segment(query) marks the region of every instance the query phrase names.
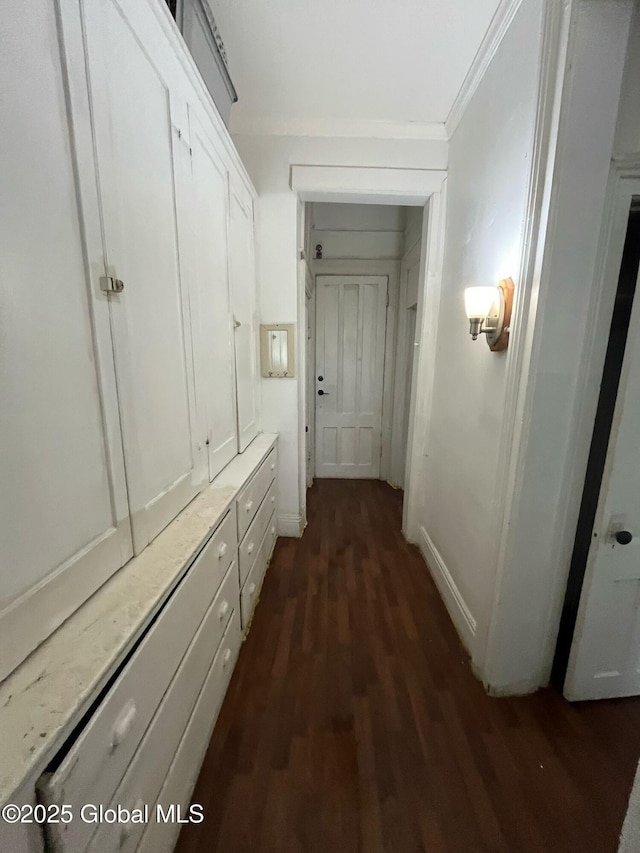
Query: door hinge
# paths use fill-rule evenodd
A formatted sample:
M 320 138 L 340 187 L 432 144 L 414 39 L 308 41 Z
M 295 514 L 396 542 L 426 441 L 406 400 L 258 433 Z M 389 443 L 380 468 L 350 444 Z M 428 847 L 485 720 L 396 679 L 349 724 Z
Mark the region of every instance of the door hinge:
M 386 300 L 386 306 L 389 307 L 390 301 L 389 294 L 387 291 Z
M 104 276 L 100 278 L 100 289 L 104 292 L 121 293 L 124 289 L 124 282 L 121 280 L 112 276 Z

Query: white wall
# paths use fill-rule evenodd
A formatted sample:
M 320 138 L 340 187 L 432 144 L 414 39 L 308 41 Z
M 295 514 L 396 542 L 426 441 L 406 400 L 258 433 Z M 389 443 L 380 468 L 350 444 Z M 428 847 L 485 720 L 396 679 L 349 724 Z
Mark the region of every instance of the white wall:
M 503 554 L 489 641 L 483 669 L 486 681 L 499 693 L 532 689 L 548 682 L 573 545 L 616 285 L 614 280 L 604 297 L 609 313 L 602 333 L 592 342 L 600 236 L 611 162 L 631 3 L 582 0 L 576 5 L 570 61 L 562 104 L 549 226 L 539 239 L 543 251 L 538 292 L 532 295 L 537 307 L 532 334 L 533 351 L 528 372 L 523 370 L 525 430 L 514 458 L 513 500 L 504 527 Z
M 298 322 L 297 251 L 298 208 L 296 195 L 289 184 L 291 166 L 306 164 L 410 168 L 440 170 L 447 167 L 447 142 L 434 140 L 360 139 L 346 138 L 236 135 L 234 140 L 259 194 L 256 210 L 256 243 L 259 311 L 262 322 Z M 300 471 L 304 469 L 304 443 L 301 439 L 304 427 L 300 420 L 299 397 L 300 387 L 296 380 L 272 380 L 262 379 L 262 423 L 264 431 L 280 433 L 279 510 L 281 535 L 300 535 L 305 521 L 305 490 L 301 486 Z
M 380 259 L 399 259 L 403 254 L 406 208 L 390 205 L 342 204 L 315 203 L 311 205 L 311 247 L 315 258 L 315 246 L 321 245 L 323 259 L 341 258 Z
M 538 77 L 538 58 L 541 35 L 543 0 L 524 0 L 474 94 L 450 142 L 445 243 L 433 395 L 423 472 L 422 547 L 459 629 L 474 655 L 485 640 L 492 608 L 495 567 L 493 541 L 495 495 L 499 486 L 497 477 L 509 353 L 492 353 L 482 338 L 472 342 L 464 312 L 463 289 L 468 286 L 495 284 L 505 276 L 517 277 L 523 243 L 532 154 Z

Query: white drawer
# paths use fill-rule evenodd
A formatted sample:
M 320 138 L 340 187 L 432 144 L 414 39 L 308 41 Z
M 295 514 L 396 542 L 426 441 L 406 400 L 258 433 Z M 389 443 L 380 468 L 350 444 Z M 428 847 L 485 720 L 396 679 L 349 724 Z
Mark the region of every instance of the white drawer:
M 234 612 L 238 613 L 239 599 L 237 568 L 232 564 L 191 645 L 181 664 L 128 769 L 110 804 L 115 809 L 119 805 L 131 810 L 155 803 L 172 760 L 182 739 L 199 694 L 205 683 L 219 644 Z M 145 828 L 141 823 L 132 822 L 127 824 L 101 823 L 89 843 L 88 853 L 133 853 Z M 220 665 L 222 674 L 226 677 L 233 670 L 234 650 L 223 649 Z M 150 809 L 149 820 L 154 815 Z
M 270 558 L 276 538 L 276 522 L 274 513 L 270 519 L 253 566 L 245 582 L 241 592 L 241 614 L 243 631 L 247 628 L 260 591 L 266 568 Z
M 275 479 L 277 471 L 277 450 L 275 446 L 270 452 L 250 481 L 239 494 L 237 500 L 238 526 L 238 541 L 241 542 L 259 507 L 271 483 Z
M 71 805 L 76 816 L 84 803 L 109 803 L 143 735 L 236 554 L 236 518 L 232 509 L 205 547 L 159 615 L 54 773 L 40 778 L 38 786 L 46 802 Z M 52 849 L 77 852 L 83 850 L 93 828 L 78 819 L 70 823 L 51 825 L 51 833 L 56 836 Z
M 170 805 L 174 804 L 182 806 L 182 814 L 185 815 L 215 723 L 219 713 L 237 657 L 241 643 L 240 618 L 239 613 L 235 611 L 192 714 L 181 742 L 169 769 L 156 804 L 150 809 L 153 815 L 157 804 L 162 805 L 165 813 Z M 136 853 L 172 853 L 181 827 L 178 823 L 161 824 L 151 820 L 145 829 Z
M 243 585 L 254 562 L 271 516 L 274 512 L 276 507 L 276 492 L 277 484 L 275 479 L 271 484 L 246 534 L 239 547 L 239 561 L 240 585 Z

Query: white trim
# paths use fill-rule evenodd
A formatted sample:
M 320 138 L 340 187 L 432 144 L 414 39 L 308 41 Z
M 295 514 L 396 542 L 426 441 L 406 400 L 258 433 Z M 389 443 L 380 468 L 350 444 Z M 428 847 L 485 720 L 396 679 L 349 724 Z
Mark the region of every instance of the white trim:
M 306 524 L 303 516 L 299 514 L 286 513 L 280 514 L 277 515 L 277 530 L 278 536 L 286 537 L 299 538 L 302 536 Z
M 416 322 L 416 344 L 413 361 L 405 479 L 405 499 L 403 505 L 403 532 L 408 541 L 416 543 L 419 539 L 419 515 L 422 483 L 425 476 L 426 452 L 431 413 L 435 372 L 437 337 L 445 237 L 447 184 L 444 179 L 438 193 L 434 193 L 423 212 L 418 300 Z M 422 391 L 418 397 L 417 388 Z
M 501 0 L 482 41 L 446 119 L 444 125 L 447 140 L 452 138 L 471 100 L 499 47 L 501 42 L 521 4 L 522 0 Z
M 448 141 L 444 123 L 438 122 L 368 120 L 352 119 L 309 118 L 249 116 L 242 116 L 232 111 L 231 122 L 231 131 L 234 135 L 257 136 L 275 136 L 329 138 L 355 138 Z
M 495 544 L 495 574 L 491 614 L 482 639 L 478 644 L 478 656 L 475 662 L 486 683 L 490 678 L 484 676 L 491 667 L 493 658 L 500 655 L 495 634 L 501 586 L 504 580 L 509 535 L 522 489 L 521 455 L 526 449 L 532 402 L 532 381 L 536 374 L 540 350 L 535 336 L 536 322 L 542 303 L 540 288 L 547 230 L 553 226 L 556 180 L 555 168 L 562 105 L 572 38 L 571 31 L 574 9 L 573 0 L 562 6 L 551 1 L 545 4 L 538 76 L 539 81 L 530 176 L 520 263 L 515 279 L 518 292 L 515 302 L 512 326 L 516 331 L 507 353 L 508 358 L 504 414 L 500 442 L 502 448 L 496 480 L 493 540 Z
M 445 171 L 439 170 L 369 167 L 328 166 L 314 165 L 295 165 L 291 165 L 290 186 L 303 202 L 319 201 L 326 202 L 411 205 L 423 205 L 434 192 L 438 192 L 446 175 Z
M 420 537 L 419 542 L 420 550 L 442 597 L 453 622 L 466 648 L 471 652 L 476 632 L 477 623 L 458 588 L 441 555 L 424 527 L 420 524 Z

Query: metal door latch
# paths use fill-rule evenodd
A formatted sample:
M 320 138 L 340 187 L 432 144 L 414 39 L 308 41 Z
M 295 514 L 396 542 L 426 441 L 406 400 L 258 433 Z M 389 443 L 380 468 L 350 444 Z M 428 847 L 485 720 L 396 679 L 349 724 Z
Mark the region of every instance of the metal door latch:
M 112 276 L 104 276 L 100 278 L 100 287 L 102 291 L 106 292 L 121 293 L 124 289 L 124 282 L 121 280 Z

